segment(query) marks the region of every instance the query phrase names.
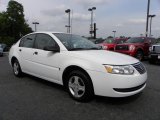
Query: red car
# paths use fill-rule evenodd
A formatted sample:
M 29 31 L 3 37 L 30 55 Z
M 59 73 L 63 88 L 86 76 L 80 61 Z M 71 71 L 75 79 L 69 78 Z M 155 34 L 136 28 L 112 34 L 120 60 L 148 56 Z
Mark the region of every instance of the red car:
M 118 44 L 124 43 L 127 39 L 128 38 L 114 38 L 116 39 L 112 38 L 107 38 L 107 39 L 103 41 L 104 42 L 98 45 L 103 46 L 101 47 L 105 50 L 109 50 L 114 51 L 115 45 Z
M 149 54 L 149 48 L 151 45 L 152 44 L 156 42 L 157 41 L 153 38 L 145 37 L 135 37 L 128 39 L 125 43 L 116 45 L 115 47 L 115 51 L 118 52 L 122 53 L 135 57 L 140 60 L 141 60 L 145 57 L 143 56 L 148 56 Z

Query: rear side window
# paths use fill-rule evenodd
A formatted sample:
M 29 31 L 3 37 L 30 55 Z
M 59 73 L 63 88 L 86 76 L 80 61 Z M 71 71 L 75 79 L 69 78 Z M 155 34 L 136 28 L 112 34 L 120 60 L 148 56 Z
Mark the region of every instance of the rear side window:
M 21 40 L 19 47 L 33 48 L 35 36 L 35 34 L 31 34 L 31 35 L 26 36 L 23 38 Z
M 35 42 L 35 48 L 40 49 L 42 49 L 43 50 L 45 46 L 55 46 L 56 44 L 55 40 L 53 38 L 46 34 L 37 34 Z

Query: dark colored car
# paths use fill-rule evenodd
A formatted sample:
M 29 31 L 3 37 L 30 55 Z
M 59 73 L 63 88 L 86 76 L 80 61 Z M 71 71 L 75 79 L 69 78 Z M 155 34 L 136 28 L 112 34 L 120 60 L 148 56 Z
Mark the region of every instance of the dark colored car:
M 101 47 L 105 50 L 109 50 L 114 51 L 115 46 L 116 44 L 120 44 L 124 43 L 127 39 L 128 38 L 114 38 L 116 39 L 112 38 L 108 38 L 106 39 L 100 44 L 98 45 L 103 46 Z
M 0 56 L 3 56 L 3 49 L 1 43 L 0 46 Z
M 5 44 L 4 43 L 0 43 L 0 56 L 3 56 L 3 52 L 9 51 L 9 47 Z
M 159 42 L 155 44 L 150 47 L 149 61 L 151 64 L 158 62 L 156 61 L 160 61 L 160 40 Z
M 115 47 L 115 51 L 121 53 L 122 53 L 135 57 L 140 60 L 141 60 L 145 57 L 143 56 L 147 56 L 148 58 L 149 52 L 149 48 L 152 44 L 156 43 L 156 39 L 147 37 L 135 37 L 128 39 L 125 43 L 121 44 L 117 44 Z

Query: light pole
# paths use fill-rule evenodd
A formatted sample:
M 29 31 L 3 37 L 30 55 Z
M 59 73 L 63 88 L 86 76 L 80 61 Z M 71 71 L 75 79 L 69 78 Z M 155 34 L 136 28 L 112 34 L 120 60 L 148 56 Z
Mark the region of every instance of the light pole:
M 146 27 L 146 38 L 148 35 L 148 24 L 149 14 L 150 4 L 150 0 L 148 0 L 147 10 L 147 14 Z
M 89 8 L 88 11 L 91 11 L 91 20 L 90 31 L 91 37 L 92 39 L 93 29 L 93 10 L 96 10 L 96 7 L 91 7 L 93 8 Z
M 68 13 L 68 25 L 64 26 L 67 27 L 67 33 L 70 33 L 71 29 L 70 31 L 71 25 L 71 24 L 70 20 L 71 22 L 70 18 L 70 14 L 71 10 L 69 9 L 65 10 L 65 13 Z
M 114 39 L 115 37 L 116 31 L 112 31 L 114 34 Z
M 152 18 L 156 16 L 157 15 L 148 15 L 149 18 L 150 16 L 150 36 L 149 34 L 150 38 L 152 34 L 151 34 L 152 22 Z
M 35 31 L 36 33 L 37 29 L 36 25 L 40 24 L 37 22 L 35 22 L 31 23 L 35 25 Z

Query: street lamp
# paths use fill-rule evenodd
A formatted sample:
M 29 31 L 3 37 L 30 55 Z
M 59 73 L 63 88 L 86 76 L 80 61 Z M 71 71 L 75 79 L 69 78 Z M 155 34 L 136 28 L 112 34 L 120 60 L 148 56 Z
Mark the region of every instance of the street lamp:
M 152 22 L 152 18 L 156 16 L 157 15 L 148 15 L 149 18 L 150 16 L 150 38 L 152 34 L 151 33 Z
M 96 10 L 96 7 L 91 7 L 93 8 L 89 8 L 88 11 L 91 11 L 91 20 L 90 31 L 91 37 L 92 39 L 93 29 L 93 10 Z
M 112 31 L 114 34 L 114 39 L 115 37 L 116 31 Z
M 68 13 L 68 25 L 64 26 L 67 27 L 67 33 L 70 33 L 71 24 L 70 20 L 71 22 L 70 18 L 70 14 L 71 10 L 69 9 L 65 10 L 65 13 Z
M 149 14 L 150 4 L 150 0 L 148 0 L 147 10 L 147 14 L 146 27 L 146 38 L 148 35 L 148 22 L 149 16 L 148 18 Z
M 36 33 L 37 29 L 36 25 L 40 24 L 37 22 L 35 22 L 31 23 L 35 25 L 35 31 Z

